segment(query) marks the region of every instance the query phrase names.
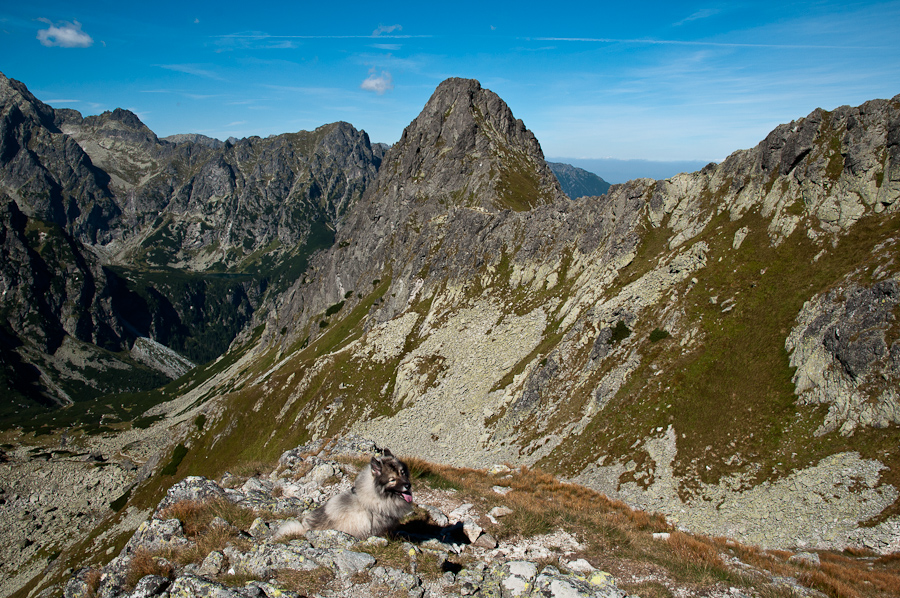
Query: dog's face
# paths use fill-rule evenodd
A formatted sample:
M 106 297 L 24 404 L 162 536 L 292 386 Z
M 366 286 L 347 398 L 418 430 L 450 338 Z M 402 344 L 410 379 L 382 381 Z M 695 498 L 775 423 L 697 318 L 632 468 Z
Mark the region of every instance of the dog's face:
M 376 485 L 387 495 L 401 499 L 407 503 L 412 503 L 411 485 L 407 465 L 392 455 L 386 448 L 382 457 L 373 457 L 370 464 Z

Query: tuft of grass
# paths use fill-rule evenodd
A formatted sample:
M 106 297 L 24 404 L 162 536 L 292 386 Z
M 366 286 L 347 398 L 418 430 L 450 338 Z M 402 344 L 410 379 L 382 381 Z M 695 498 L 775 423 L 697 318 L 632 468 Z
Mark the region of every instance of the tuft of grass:
M 163 510 L 159 516 L 164 519 L 175 518 L 181 522 L 185 537 L 191 541 L 190 545 L 163 549 L 153 554 L 183 566 L 192 563 L 199 563 L 213 551 L 223 551 L 229 544 L 244 549 L 249 548 L 249 544 L 240 534 L 240 530 L 246 530 L 261 513 L 242 507 L 221 498 L 208 502 L 190 501 L 180 501 Z M 217 516 L 231 524 L 227 526 L 211 524 Z
M 95 598 L 98 589 L 102 580 L 102 572 L 98 569 L 91 568 L 84 576 L 84 581 L 86 588 L 86 593 L 84 598 Z
M 424 483 L 433 488 L 446 490 L 450 489 L 455 490 L 461 490 L 460 484 L 446 474 L 447 468 L 426 461 L 415 457 L 403 458 L 409 469 L 411 480 L 416 483 Z
M 130 589 L 134 589 L 137 583 L 144 577 L 150 575 L 156 575 L 168 578 L 173 580 L 175 570 L 172 564 L 167 560 L 156 555 L 145 549 L 141 548 L 136 551 L 129 563 L 125 581 L 125 586 Z
M 311 595 L 315 592 L 320 591 L 336 578 L 332 570 L 325 567 L 320 567 L 309 571 L 290 569 L 286 569 L 278 570 L 275 577 L 278 587 L 299 593 L 304 596 Z
M 667 542 L 670 548 L 673 564 L 679 567 L 685 567 L 694 575 L 702 579 L 708 577 L 717 577 L 716 573 L 727 571 L 727 567 L 713 544 L 698 537 L 692 536 L 679 531 L 673 531 Z

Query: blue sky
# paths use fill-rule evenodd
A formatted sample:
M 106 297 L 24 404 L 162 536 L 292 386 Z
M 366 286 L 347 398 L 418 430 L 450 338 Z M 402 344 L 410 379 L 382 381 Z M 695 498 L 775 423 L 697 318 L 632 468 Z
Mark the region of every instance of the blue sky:
M 56 2 L 33 0 L 0 5 L 0 72 L 24 82 L 38 98 L 57 108 L 74 108 L 86 115 L 122 107 L 134 111 L 159 136 L 196 131 L 220 139 L 306 130 L 341 119 L 367 131 L 372 140 L 393 144 L 442 80 L 452 76 L 475 78 L 502 97 L 536 135 L 548 157 L 719 161 L 735 150 L 755 146 L 775 125 L 805 116 L 817 107 L 832 108 L 900 94 L 900 2 L 645 2 L 591 3 L 463 2 L 447 3 L 263 2 Z

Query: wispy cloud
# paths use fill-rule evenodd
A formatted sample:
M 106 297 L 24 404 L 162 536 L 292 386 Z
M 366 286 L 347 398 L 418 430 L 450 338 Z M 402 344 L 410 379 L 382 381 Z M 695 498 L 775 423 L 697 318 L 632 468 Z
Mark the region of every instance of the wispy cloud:
M 379 36 L 392 33 L 395 31 L 402 31 L 402 26 L 398 24 L 393 25 L 388 25 L 390 26 L 381 25 L 373 31 L 372 35 L 376 37 Z
M 374 92 L 380 95 L 382 95 L 389 90 L 393 90 L 393 84 L 391 74 L 385 71 L 381 71 L 378 75 L 373 68 L 368 77 L 364 80 L 360 86 L 361 89 Z
M 750 48 L 787 49 L 791 50 L 800 49 L 856 50 L 871 50 L 894 49 L 888 46 L 861 46 L 814 44 L 775 44 L 753 43 L 727 42 L 697 41 L 654 39 L 602 38 L 579 38 L 557 37 L 536 37 L 534 38 L 521 38 L 528 41 L 575 42 L 610 43 L 657 45 L 693 46 L 700 46 L 730 48 Z
M 246 40 L 285 39 L 317 40 L 324 39 L 336 39 L 340 40 L 349 39 L 371 39 L 375 38 L 384 39 L 421 39 L 434 38 L 434 35 L 426 34 L 415 35 L 403 34 L 398 34 L 390 35 L 383 33 L 376 33 L 377 31 L 369 35 L 274 35 L 258 32 L 248 32 L 227 34 L 211 36 L 224 42 Z
M 708 18 L 720 13 L 720 9 L 707 8 L 699 10 L 672 25 L 677 27 L 689 22 Z
M 212 71 L 195 64 L 161 64 L 155 66 L 168 70 L 194 75 L 200 77 L 221 81 L 225 79 Z
M 73 99 L 49 99 L 44 102 L 51 105 L 60 104 L 68 104 L 81 103 L 81 100 Z
M 373 48 L 389 51 L 396 51 L 402 48 L 401 44 L 372 44 Z
M 50 47 L 79 48 L 86 48 L 92 46 L 94 42 L 91 36 L 81 30 L 81 24 L 77 21 L 70 22 L 66 21 L 62 21 L 56 24 L 45 18 L 37 19 L 50 26 L 46 29 L 39 30 L 36 37 L 43 46 Z

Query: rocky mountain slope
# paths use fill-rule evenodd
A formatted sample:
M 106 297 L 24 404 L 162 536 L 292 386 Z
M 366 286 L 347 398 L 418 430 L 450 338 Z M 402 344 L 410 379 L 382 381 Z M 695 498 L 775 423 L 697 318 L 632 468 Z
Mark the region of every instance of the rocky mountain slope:
M 472 80 L 450 79 L 439 86 L 423 111 L 385 155 L 362 195 L 333 210 L 334 244 L 313 256 L 282 294 L 255 295 L 245 325 L 227 354 L 168 385 L 141 430 L 123 423 L 135 445 L 109 444 L 141 461 L 124 483 L 134 487 L 99 529 L 93 545 L 64 548 L 63 554 L 113 555 L 126 541 L 124 530 L 163 496 L 174 474 L 219 477 L 234 464 L 273 460 L 298 444 L 352 431 L 405 454 L 456 465 L 484 467 L 497 463 L 534 465 L 643 508 L 662 512 L 682 528 L 777 548 L 860 547 L 888 554 L 900 548 L 900 411 L 897 394 L 897 255 L 900 187 L 900 97 L 814 113 L 776 129 L 754 149 L 736 152 L 717 165 L 662 181 L 643 179 L 612 186 L 605 196 L 566 199 L 533 136 L 498 97 Z M 152 221 L 108 205 L 130 183 L 140 196 L 169 176 L 134 177 L 128 165 L 165 161 L 147 148 L 153 141 L 122 113 L 104 123 L 42 112 L 38 104 L 34 118 L 58 122 L 60 147 L 89 129 L 99 138 L 124 138 L 117 150 L 131 156 L 89 189 L 93 216 L 67 215 L 56 226 L 83 245 L 96 222 Z M 188 268 L 210 267 L 174 214 L 204 221 L 183 192 L 166 219 L 150 223 L 169 243 L 161 255 Z M 137 235 L 116 237 L 97 224 L 93 246 L 104 259 L 154 259 Z M 196 168 L 210 175 L 195 183 L 225 196 L 242 181 L 229 157 L 240 141 Z M 238 274 L 252 252 L 221 266 Z M 224 219 L 207 235 L 229 240 Z M 251 155 L 264 141 L 250 140 L 241 155 Z M 25 184 L 7 192 L 18 207 Z M 100 149 L 89 164 L 104 163 Z M 140 437 L 157 439 L 142 448 Z
M 599 196 L 607 193 L 611 185 L 600 177 L 595 174 L 585 170 L 568 164 L 553 162 L 547 163 L 560 183 L 561 187 L 568 196 L 573 199 L 589 196 Z
M 898 192 L 898 98 L 824 111 L 778 128 L 754 149 L 735 153 L 721 164 L 665 181 L 640 180 L 612 187 L 606 196 L 570 202 L 551 189 L 534 203 L 503 201 L 498 180 L 542 181 L 543 164 L 526 135 L 507 135 L 510 151 L 495 142 L 496 128 L 478 124 L 490 101 L 472 102 L 474 82 L 451 80 L 440 86 L 424 111 L 387 155 L 378 179 L 338 234 L 336 246 L 312 262 L 310 271 L 268 315 L 262 339 L 239 375 L 221 380 L 237 390 L 226 402 L 212 437 L 196 449 L 200 456 L 213 445 L 231 458 L 262 454 L 299 438 L 327 436 L 349 429 L 429 459 L 473 466 L 496 462 L 537 464 L 635 504 L 674 515 L 688 528 L 739 537 L 768 546 L 867 545 L 887 552 L 898 548 L 897 407 L 891 352 L 897 340 L 893 294 Z M 272 432 L 235 447 L 228 439 L 249 437 L 262 420 Z M 452 133 L 442 127 L 462 105 L 471 112 Z M 438 139 L 464 139 L 472 154 L 454 154 Z M 514 175 L 486 161 L 519 155 Z M 231 416 L 252 407 L 259 420 Z M 498 194 L 472 198 L 472 187 Z M 483 168 L 473 182 L 471 167 Z

